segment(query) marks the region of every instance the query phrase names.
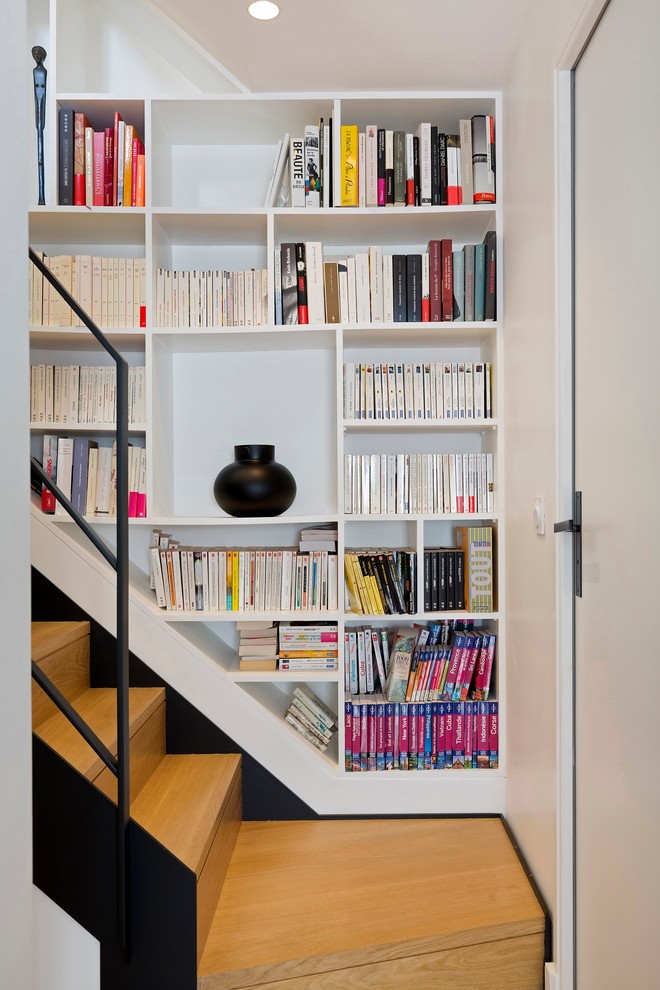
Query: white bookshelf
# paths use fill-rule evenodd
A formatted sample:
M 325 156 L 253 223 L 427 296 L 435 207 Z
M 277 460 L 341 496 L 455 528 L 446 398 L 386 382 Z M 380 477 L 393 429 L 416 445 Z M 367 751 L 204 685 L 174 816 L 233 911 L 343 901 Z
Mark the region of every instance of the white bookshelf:
M 141 608 L 198 646 L 253 703 L 263 707 L 277 740 L 292 684 L 305 679 L 341 714 L 344 694 L 342 664 L 336 673 L 239 672 L 235 619 L 332 619 L 338 622 L 340 650 L 345 629 L 371 621 L 343 610 L 343 549 L 352 546 L 410 546 L 418 552 L 418 602 L 423 602 L 421 579 L 424 546 L 453 545 L 455 525 L 492 523 L 498 529 L 498 612 L 473 617 L 498 631 L 497 698 L 505 698 L 506 656 L 503 541 L 503 439 L 500 421 L 503 397 L 501 107 L 498 93 L 413 93 L 247 94 L 207 58 L 158 23 L 167 47 L 124 66 L 104 52 L 93 66 L 70 56 L 68 37 L 73 24 L 95 34 L 115 31 L 124 3 L 113 0 L 110 16 L 80 0 L 54 0 L 57 47 L 49 56 L 47 204 L 30 210 L 30 245 L 46 252 L 147 258 L 147 328 L 114 328 L 107 333 L 132 363 L 147 366 L 147 420 L 131 428 L 148 450 L 147 518 L 131 524 L 131 560 L 140 577 Z M 339 127 L 343 123 L 413 130 L 427 119 L 454 133 L 460 118 L 483 112 L 495 115 L 498 146 L 498 204 L 494 206 L 297 210 L 262 206 L 278 141 L 320 117 L 333 118 L 335 185 L 338 189 Z M 455 249 L 481 240 L 488 229 L 498 230 L 498 322 L 274 327 L 274 250 L 283 242 L 319 240 L 331 258 L 381 245 L 384 253 L 420 253 L 431 238 L 452 237 Z M 301 527 L 335 521 L 339 532 L 340 610 L 335 613 L 173 613 L 158 609 L 145 577 L 151 528 L 162 528 L 189 546 L 295 546 Z M 354 516 L 344 512 L 343 466 L 345 453 L 402 452 L 488 452 L 494 455 L 496 502 L 491 514 Z M 374 361 L 490 361 L 493 366 L 493 418 L 468 423 L 437 420 L 373 424 L 343 419 L 343 364 L 365 356 Z M 85 111 L 96 129 L 109 124 L 115 109 L 137 126 L 146 145 L 146 208 L 57 207 L 57 106 Z M 158 268 L 268 269 L 269 324 L 265 327 L 193 330 L 155 326 L 156 273 Z M 235 443 L 274 443 L 277 459 L 292 471 L 298 486 L 296 501 L 284 516 L 266 519 L 237 519 L 226 516 L 214 503 L 214 477 L 232 458 Z M 506 758 L 506 708 L 500 705 L 500 770 L 420 774 L 411 792 L 425 796 L 409 810 L 423 810 L 433 799 L 436 812 L 503 811 Z M 79 328 L 31 327 L 31 362 L 92 364 L 90 338 Z M 38 454 L 43 432 L 106 435 L 106 426 L 56 427 L 32 424 L 33 452 Z M 343 773 L 343 732 L 341 728 L 335 748 L 319 758 L 324 768 L 356 787 L 355 775 Z M 364 787 L 412 789 L 402 773 L 374 782 L 375 774 L 360 775 Z M 420 609 L 415 616 L 378 616 L 372 622 L 387 627 L 430 618 Z M 169 53 L 187 73 L 187 85 L 165 61 Z M 111 520 L 94 520 L 111 542 Z M 68 518 L 55 518 L 53 527 L 72 527 Z M 447 612 L 433 618 L 461 618 L 467 614 Z M 133 43 L 142 35 L 139 21 Z

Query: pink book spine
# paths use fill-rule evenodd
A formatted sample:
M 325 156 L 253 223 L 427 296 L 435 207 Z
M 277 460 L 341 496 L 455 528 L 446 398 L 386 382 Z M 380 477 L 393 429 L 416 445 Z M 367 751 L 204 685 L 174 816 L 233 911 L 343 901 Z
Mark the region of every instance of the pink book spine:
M 105 136 L 104 132 L 94 132 L 93 137 L 93 206 L 104 206 L 104 179 L 105 157 Z
M 129 491 L 128 506 L 128 514 L 129 518 L 137 518 L 137 501 L 138 493 L 135 491 Z
M 499 724 L 498 701 L 487 702 L 489 711 L 488 716 L 489 750 L 489 767 L 495 770 L 498 766 L 499 760 Z
M 482 640 L 476 665 L 474 677 L 474 686 L 472 692 L 472 699 L 476 701 L 483 700 L 484 678 L 487 660 L 489 636 L 485 635 Z
M 436 744 L 437 750 L 436 769 L 444 769 L 446 765 L 446 703 L 442 702 L 437 702 L 437 727 Z
M 483 636 L 475 635 L 471 644 L 468 657 L 466 668 L 461 678 L 460 696 L 459 700 L 463 701 L 467 700 L 478 656 L 481 650 Z
M 399 768 L 403 770 L 408 770 L 408 709 L 409 707 L 407 703 L 400 703 L 400 720 L 399 743 Z
M 418 770 L 424 770 L 425 766 L 424 753 L 425 727 L 425 706 L 419 703 L 417 710 L 417 750 L 418 754 L 417 767 Z
M 146 493 L 137 493 L 136 514 L 137 518 L 145 518 L 147 513 L 146 512 Z
M 473 748 L 474 742 L 473 727 L 473 710 L 474 704 L 471 702 L 465 702 L 464 726 L 465 752 L 464 769 L 471 769 L 473 765 Z
M 489 767 L 489 724 L 488 707 L 487 703 L 480 701 L 476 703 L 477 712 L 476 717 L 476 735 L 477 769 L 484 769 Z
M 369 703 L 367 711 L 368 729 L 368 754 L 367 767 L 369 771 L 375 771 L 377 768 L 376 762 L 377 740 L 377 732 L 376 705 L 373 703 Z

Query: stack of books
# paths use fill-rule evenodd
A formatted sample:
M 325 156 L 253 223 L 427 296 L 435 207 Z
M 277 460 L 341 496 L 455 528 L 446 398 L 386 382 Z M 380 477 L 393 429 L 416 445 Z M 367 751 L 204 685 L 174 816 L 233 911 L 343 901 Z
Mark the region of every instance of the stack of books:
M 279 670 L 325 671 L 337 669 L 338 657 L 338 631 L 336 623 L 318 623 L 305 624 L 281 623 L 279 631 Z
M 244 671 L 273 671 L 277 669 L 278 659 L 278 631 L 275 622 L 262 621 L 264 622 L 236 622 L 239 633 L 239 644 L 238 648 L 239 660 L 239 670 Z
M 337 547 L 338 530 L 336 524 L 329 524 L 316 527 L 310 527 L 300 530 L 299 546 L 299 550 L 306 553 L 327 551 L 331 553 L 336 553 Z
M 285 720 L 318 749 L 325 751 L 329 743 L 337 731 L 337 714 L 325 705 L 305 684 L 294 687 L 294 699 L 285 714 Z

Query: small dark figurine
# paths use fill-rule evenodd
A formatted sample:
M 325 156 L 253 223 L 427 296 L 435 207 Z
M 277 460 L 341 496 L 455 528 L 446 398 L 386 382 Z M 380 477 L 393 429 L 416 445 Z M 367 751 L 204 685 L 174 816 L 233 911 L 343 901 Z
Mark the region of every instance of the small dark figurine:
M 38 173 L 39 192 L 38 205 L 45 205 L 44 151 L 44 144 L 43 139 L 46 108 L 46 93 L 47 71 L 43 63 L 47 54 L 44 48 L 40 46 L 33 46 L 32 55 L 36 63 L 33 73 L 35 109 L 35 123 L 37 131 Z

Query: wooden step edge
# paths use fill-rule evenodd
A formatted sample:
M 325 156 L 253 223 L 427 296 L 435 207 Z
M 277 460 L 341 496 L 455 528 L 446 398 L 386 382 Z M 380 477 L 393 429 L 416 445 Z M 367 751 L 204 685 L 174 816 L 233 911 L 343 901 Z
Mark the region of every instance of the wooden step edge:
M 89 660 L 90 654 L 90 635 L 86 634 L 68 642 L 52 652 L 42 655 L 37 664 L 40 669 L 74 707 L 76 699 L 90 688 Z M 32 699 L 32 721 L 33 727 L 39 726 L 57 713 L 58 708 L 36 681 L 32 679 L 31 691 Z
M 88 637 L 90 632 L 90 621 L 69 621 L 65 622 L 53 621 L 31 623 L 31 658 L 38 663 L 46 657 L 60 649 L 86 636 Z
M 164 758 L 166 745 L 166 705 L 164 701 L 149 715 L 130 736 L 130 802 L 135 801 Z M 93 781 L 94 785 L 116 804 L 118 791 L 117 777 L 105 766 Z
M 131 809 L 132 815 L 141 827 L 167 848 L 199 877 L 213 840 L 234 788 L 236 776 L 240 776 L 240 756 L 233 754 L 167 754 Z M 195 814 L 191 814 L 192 801 L 198 802 Z
M 416 987 L 438 990 L 502 990 L 510 987 L 519 990 L 542 990 L 544 982 L 544 938 L 540 933 L 505 938 L 419 953 L 404 954 L 385 960 L 368 962 L 356 956 L 348 965 L 325 967 L 308 972 L 298 973 L 292 970 L 282 979 L 275 977 L 255 978 L 253 973 L 232 974 L 229 980 L 223 974 L 198 978 L 197 990 L 244 990 L 261 987 L 271 990 L 332 990 L 362 990 L 367 987 L 389 990 Z
M 106 766 L 63 714 L 58 711 L 34 730 L 43 741 L 89 780 L 93 781 Z M 117 754 L 116 696 L 115 688 L 90 688 L 78 697 L 74 706 L 114 756 Z M 129 694 L 129 735 L 131 739 L 152 714 L 165 702 L 165 688 L 131 688 Z
M 242 818 L 242 771 L 239 765 L 238 772 L 234 775 L 231 788 L 223 805 L 221 815 L 207 855 L 198 874 L 197 891 L 197 964 L 201 961 L 215 911 L 235 846 Z
M 327 974 L 339 974 L 350 970 L 364 971 L 366 967 L 374 967 L 384 964 L 395 972 L 396 962 L 434 954 L 485 946 L 489 947 L 515 939 L 536 938 L 542 954 L 545 934 L 544 919 L 531 919 L 523 921 L 475 928 L 417 939 L 327 953 L 322 955 L 302 957 L 296 953 L 297 937 L 301 933 L 291 930 L 291 958 L 275 961 L 271 964 L 222 972 L 209 972 L 207 957 L 203 956 L 198 966 L 198 990 L 242 990 L 249 987 L 282 987 L 293 988 L 307 986 L 311 988 L 317 984 L 306 981 Z M 363 983 L 357 981 L 356 985 L 386 987 L 384 983 Z M 329 981 L 328 987 L 342 987 L 349 984 Z M 492 985 L 493 990 L 502 990 L 496 978 Z M 404 987 L 409 984 L 395 981 L 392 986 Z M 453 982 L 447 986 L 469 986 Z M 360 923 L 356 917 L 348 923 Z M 454 981 L 457 969 L 452 967 Z M 232 938 L 229 929 L 226 937 Z

